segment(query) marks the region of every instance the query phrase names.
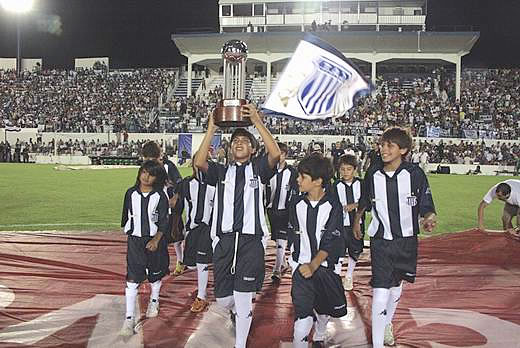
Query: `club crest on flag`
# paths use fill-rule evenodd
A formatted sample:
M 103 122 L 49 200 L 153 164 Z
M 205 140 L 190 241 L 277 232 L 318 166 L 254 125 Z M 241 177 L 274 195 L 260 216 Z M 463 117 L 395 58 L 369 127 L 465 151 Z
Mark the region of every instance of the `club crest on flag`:
M 262 106 L 263 113 L 269 115 L 291 117 L 311 121 L 344 116 L 354 105 L 358 97 L 371 93 L 375 87 L 364 77 L 362 72 L 348 59 L 344 55 L 331 45 L 315 36 L 309 34 L 301 41 L 285 68 L 275 87 Z
M 300 87 L 298 93 L 298 100 L 302 108 L 307 115 L 323 115 L 331 112 L 335 104 L 336 97 L 338 88 L 350 78 L 351 74 L 340 66 L 327 58 L 319 56 L 314 62 L 315 70 L 304 82 Z

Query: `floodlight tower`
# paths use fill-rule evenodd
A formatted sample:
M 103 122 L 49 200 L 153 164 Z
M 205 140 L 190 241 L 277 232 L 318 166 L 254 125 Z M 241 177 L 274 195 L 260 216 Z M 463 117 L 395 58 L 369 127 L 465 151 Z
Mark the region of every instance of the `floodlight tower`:
M 6 11 L 14 13 L 16 15 L 17 31 L 17 47 L 16 68 L 17 76 L 20 76 L 21 72 L 21 43 L 20 20 L 22 15 L 26 13 L 30 12 L 33 6 L 34 0 L 0 0 L 0 4 Z

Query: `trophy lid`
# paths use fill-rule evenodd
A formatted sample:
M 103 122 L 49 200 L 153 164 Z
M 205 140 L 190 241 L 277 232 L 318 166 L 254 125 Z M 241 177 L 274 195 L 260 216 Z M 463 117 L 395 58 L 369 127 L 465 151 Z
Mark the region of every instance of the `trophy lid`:
M 228 40 L 223 46 L 221 51 L 223 59 L 234 62 L 244 61 L 246 60 L 248 51 L 246 43 L 240 40 Z

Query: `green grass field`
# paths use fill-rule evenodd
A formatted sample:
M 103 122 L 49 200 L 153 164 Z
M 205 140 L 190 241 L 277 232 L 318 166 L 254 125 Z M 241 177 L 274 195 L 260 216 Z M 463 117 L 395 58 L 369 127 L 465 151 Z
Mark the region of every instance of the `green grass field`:
M 55 165 L 15 164 L 0 164 L 0 230 L 6 231 L 51 230 L 115 230 L 119 227 L 123 197 L 126 189 L 134 184 L 137 173 L 136 169 L 82 170 L 64 171 L 54 170 Z M 477 226 L 476 212 L 478 205 L 484 195 L 492 185 L 507 178 L 492 176 L 435 175 L 430 175 L 429 179 L 438 213 L 438 225 L 435 234 L 466 230 Z M 493 202 L 486 210 L 486 227 L 492 229 L 501 229 L 500 217 L 502 213 L 503 203 Z M 181 173 L 184 177 L 192 172 L 190 168 L 181 168 Z

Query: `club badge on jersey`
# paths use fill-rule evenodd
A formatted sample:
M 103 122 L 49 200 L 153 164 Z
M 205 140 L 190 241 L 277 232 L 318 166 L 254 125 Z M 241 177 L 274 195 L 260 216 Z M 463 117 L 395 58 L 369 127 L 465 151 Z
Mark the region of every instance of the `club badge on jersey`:
M 372 84 L 366 80 L 360 71 L 341 53 L 331 45 L 308 33 L 298 46 L 277 84 L 263 106 L 264 113 L 274 115 L 288 116 L 306 120 L 319 120 L 342 116 L 353 106 L 357 97 L 370 93 L 374 88 Z
M 413 207 L 417 205 L 418 201 L 417 202 L 417 197 L 413 195 L 406 197 L 407 201 L 407 203 L 408 205 Z
M 250 187 L 254 189 L 257 189 L 259 186 L 259 181 L 258 177 L 254 177 L 250 179 Z

